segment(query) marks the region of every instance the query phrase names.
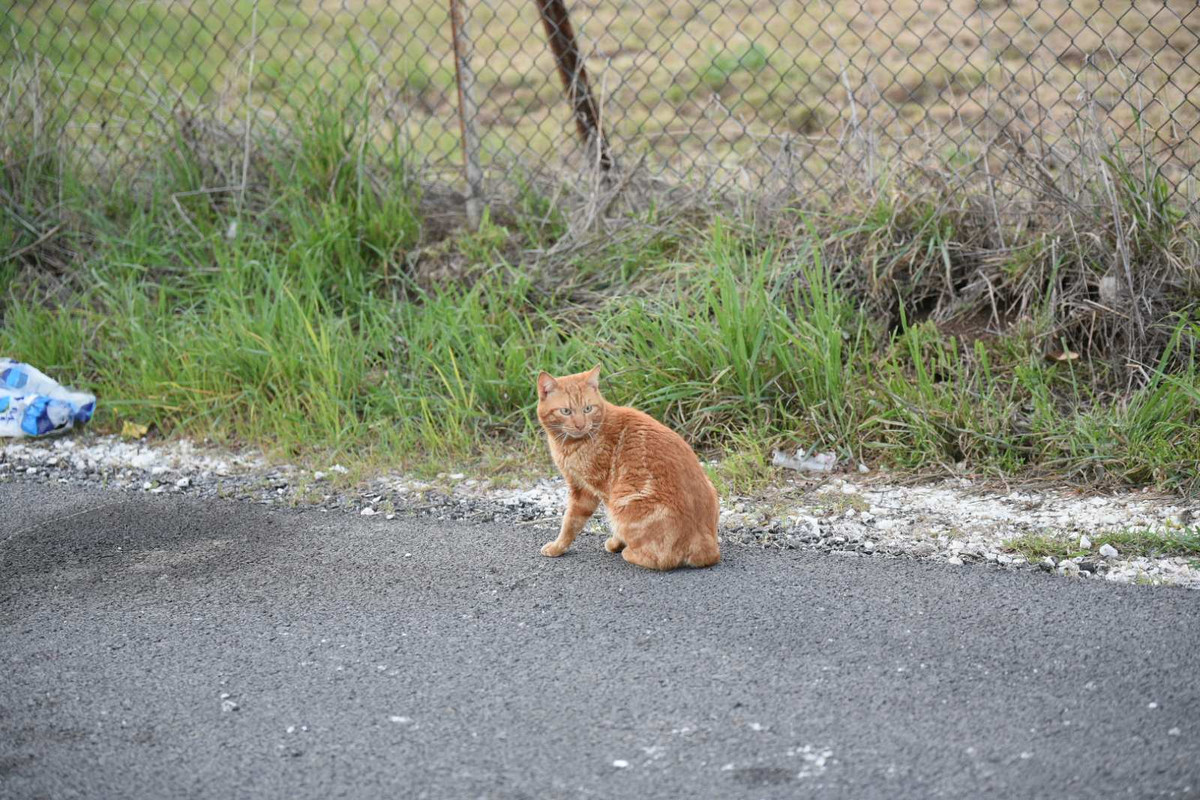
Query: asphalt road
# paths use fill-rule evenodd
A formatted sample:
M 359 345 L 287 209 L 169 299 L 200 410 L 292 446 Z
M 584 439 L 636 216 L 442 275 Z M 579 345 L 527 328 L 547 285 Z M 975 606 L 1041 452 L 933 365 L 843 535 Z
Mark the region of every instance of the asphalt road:
M 439 798 L 1104 797 L 1200 797 L 1200 591 L 1070 581 L 1034 572 L 726 547 L 724 563 L 709 571 L 647 573 L 602 550 L 600 536 L 581 536 L 568 556 L 546 560 L 537 549 L 554 532 L 519 526 L 355 517 L 114 493 L 77 495 L 52 485 L 0 482 L 0 798 Z

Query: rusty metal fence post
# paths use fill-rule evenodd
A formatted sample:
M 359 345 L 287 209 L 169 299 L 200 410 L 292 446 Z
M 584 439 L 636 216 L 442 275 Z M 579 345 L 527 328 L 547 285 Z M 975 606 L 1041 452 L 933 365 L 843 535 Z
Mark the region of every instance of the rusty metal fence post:
M 464 168 L 467 187 L 466 208 L 469 224 L 472 230 L 478 229 L 482 216 L 482 166 L 480 156 L 480 143 L 474 124 L 478 106 L 474 93 L 475 77 L 471 64 L 472 41 L 468 33 L 467 20 L 463 13 L 464 0 L 449 0 L 458 102 L 458 112 L 464 161 Z
M 557 70 L 572 107 L 576 127 L 586 148 L 594 148 L 600 169 L 609 172 L 614 163 L 602 126 L 599 108 L 592 93 L 575 34 L 564 0 L 537 0 L 538 9 L 555 61 Z

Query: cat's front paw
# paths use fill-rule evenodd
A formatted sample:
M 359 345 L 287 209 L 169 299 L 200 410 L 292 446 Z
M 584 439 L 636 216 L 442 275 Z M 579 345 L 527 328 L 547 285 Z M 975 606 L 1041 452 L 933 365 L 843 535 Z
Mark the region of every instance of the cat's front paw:
M 556 541 L 551 541 L 544 545 L 540 551 L 542 555 L 549 557 L 556 557 L 560 556 L 565 552 L 566 548 L 565 546 L 561 545 Z

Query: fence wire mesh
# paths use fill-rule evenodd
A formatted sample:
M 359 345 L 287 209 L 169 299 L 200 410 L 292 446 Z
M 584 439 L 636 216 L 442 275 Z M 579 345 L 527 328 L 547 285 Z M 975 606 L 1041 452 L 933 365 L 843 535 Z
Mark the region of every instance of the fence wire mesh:
M 1193 197 L 1200 119 L 1200 9 L 1194 0 L 573 0 L 555 18 L 554 0 L 461 0 L 466 94 L 475 107 L 466 123 L 478 137 L 483 168 L 575 169 L 598 160 L 597 137 L 587 146 L 580 136 L 580 79 L 585 73 L 599 125 L 618 168 L 637 166 L 673 180 L 717 179 L 751 185 L 774 179 L 817 187 L 864 160 L 885 163 L 919 152 L 963 163 L 1033 151 L 1043 171 L 1069 173 L 1088 140 L 1117 146 L 1150 163 L 1173 190 Z M 463 160 L 449 0 L 336 0 L 200 2 L 193 0 L 34 1 L 9 4 L 4 12 L 0 56 L 8 86 L 3 102 L 5 136 L 50 140 L 112 174 L 140 168 L 143 159 L 203 130 L 285 136 L 315 124 L 331 109 L 352 110 L 370 130 L 369 143 L 456 180 Z M 551 44 L 569 18 L 580 61 L 567 87 Z

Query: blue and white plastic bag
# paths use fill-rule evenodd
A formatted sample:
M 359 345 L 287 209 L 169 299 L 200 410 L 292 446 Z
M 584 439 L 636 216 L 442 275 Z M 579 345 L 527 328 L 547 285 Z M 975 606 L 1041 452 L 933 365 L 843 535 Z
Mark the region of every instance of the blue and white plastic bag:
M 76 424 L 83 424 L 91 419 L 95 406 L 95 396 L 87 393 L 71 391 L 29 365 L 8 358 L 0 358 L 0 437 L 38 436 L 69 429 Z

